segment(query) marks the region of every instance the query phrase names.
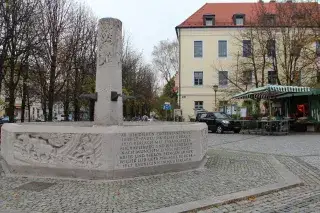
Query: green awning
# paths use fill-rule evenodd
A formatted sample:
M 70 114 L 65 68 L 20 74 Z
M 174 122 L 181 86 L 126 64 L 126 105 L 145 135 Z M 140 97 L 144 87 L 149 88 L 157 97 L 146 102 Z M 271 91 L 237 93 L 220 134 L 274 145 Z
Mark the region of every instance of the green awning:
M 320 89 L 312 89 L 308 92 L 296 93 L 290 93 L 281 95 L 275 98 L 279 99 L 291 97 L 304 96 L 315 96 L 320 95 Z
M 280 95 L 284 95 L 290 93 L 304 93 L 309 92 L 311 91 L 309 87 L 288 86 L 274 85 L 267 85 L 267 86 L 256 88 L 254 88 L 250 90 L 233 96 L 232 98 L 235 99 L 247 99 L 249 98 L 253 99 L 257 98 L 266 99 L 270 99 L 278 97 Z

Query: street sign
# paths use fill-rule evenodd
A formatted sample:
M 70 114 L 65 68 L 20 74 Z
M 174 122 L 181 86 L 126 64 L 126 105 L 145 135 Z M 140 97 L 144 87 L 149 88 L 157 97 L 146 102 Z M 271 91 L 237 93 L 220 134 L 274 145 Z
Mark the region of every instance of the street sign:
M 171 110 L 171 106 L 170 102 L 165 102 L 163 106 L 163 109 L 166 110 Z

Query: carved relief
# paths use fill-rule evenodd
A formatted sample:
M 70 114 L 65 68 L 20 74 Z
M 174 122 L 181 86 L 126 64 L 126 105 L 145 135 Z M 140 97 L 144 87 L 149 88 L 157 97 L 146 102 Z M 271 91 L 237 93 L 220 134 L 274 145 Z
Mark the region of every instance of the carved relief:
M 118 20 L 109 20 L 104 22 L 107 22 L 105 23 L 101 23 L 100 29 L 98 37 L 99 41 L 97 42 L 99 43 L 98 48 L 98 66 L 102 66 L 106 64 L 114 62 L 118 58 L 120 62 L 121 53 L 122 43 L 122 39 L 121 22 Z
M 16 134 L 14 142 L 14 158 L 28 164 L 36 163 L 65 164 L 71 164 L 80 167 L 97 167 L 101 166 L 102 147 L 101 146 L 101 135 L 97 134 L 74 134 L 46 133 L 37 134 L 35 133 L 23 133 L 21 134 Z

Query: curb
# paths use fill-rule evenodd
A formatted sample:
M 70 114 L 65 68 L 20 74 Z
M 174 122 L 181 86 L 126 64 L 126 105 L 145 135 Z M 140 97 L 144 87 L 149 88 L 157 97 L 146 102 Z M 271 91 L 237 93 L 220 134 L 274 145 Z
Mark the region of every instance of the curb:
M 279 182 L 265 185 L 260 187 L 254 188 L 247 190 L 225 195 L 219 196 L 218 197 L 214 196 L 201 200 L 195 201 L 173 206 L 158 209 L 149 211 L 146 213 L 182 213 L 195 212 L 206 209 L 210 207 L 220 206 L 226 204 L 233 203 L 238 201 L 247 199 L 254 196 L 261 196 L 279 191 L 288 189 L 304 185 L 300 179 L 295 175 L 291 172 L 273 156 L 269 156 L 268 158 L 274 167 L 282 178 Z

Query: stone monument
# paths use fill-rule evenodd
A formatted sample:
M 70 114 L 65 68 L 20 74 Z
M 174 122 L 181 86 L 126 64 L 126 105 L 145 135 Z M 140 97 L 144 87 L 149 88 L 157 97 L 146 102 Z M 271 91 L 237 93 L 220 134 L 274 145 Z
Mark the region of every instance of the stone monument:
M 203 123 L 141 122 L 123 122 L 122 111 L 122 78 L 120 57 L 122 46 L 122 24 L 120 20 L 109 18 L 99 19 L 96 86 L 96 93 L 87 96 L 96 101 L 94 122 L 84 122 L 3 124 L 1 138 L 1 154 L 3 158 L 1 162 L 6 175 L 36 176 L 51 177 L 67 177 L 91 179 L 113 179 L 133 177 L 200 168 L 206 160 L 207 142 L 207 125 Z

